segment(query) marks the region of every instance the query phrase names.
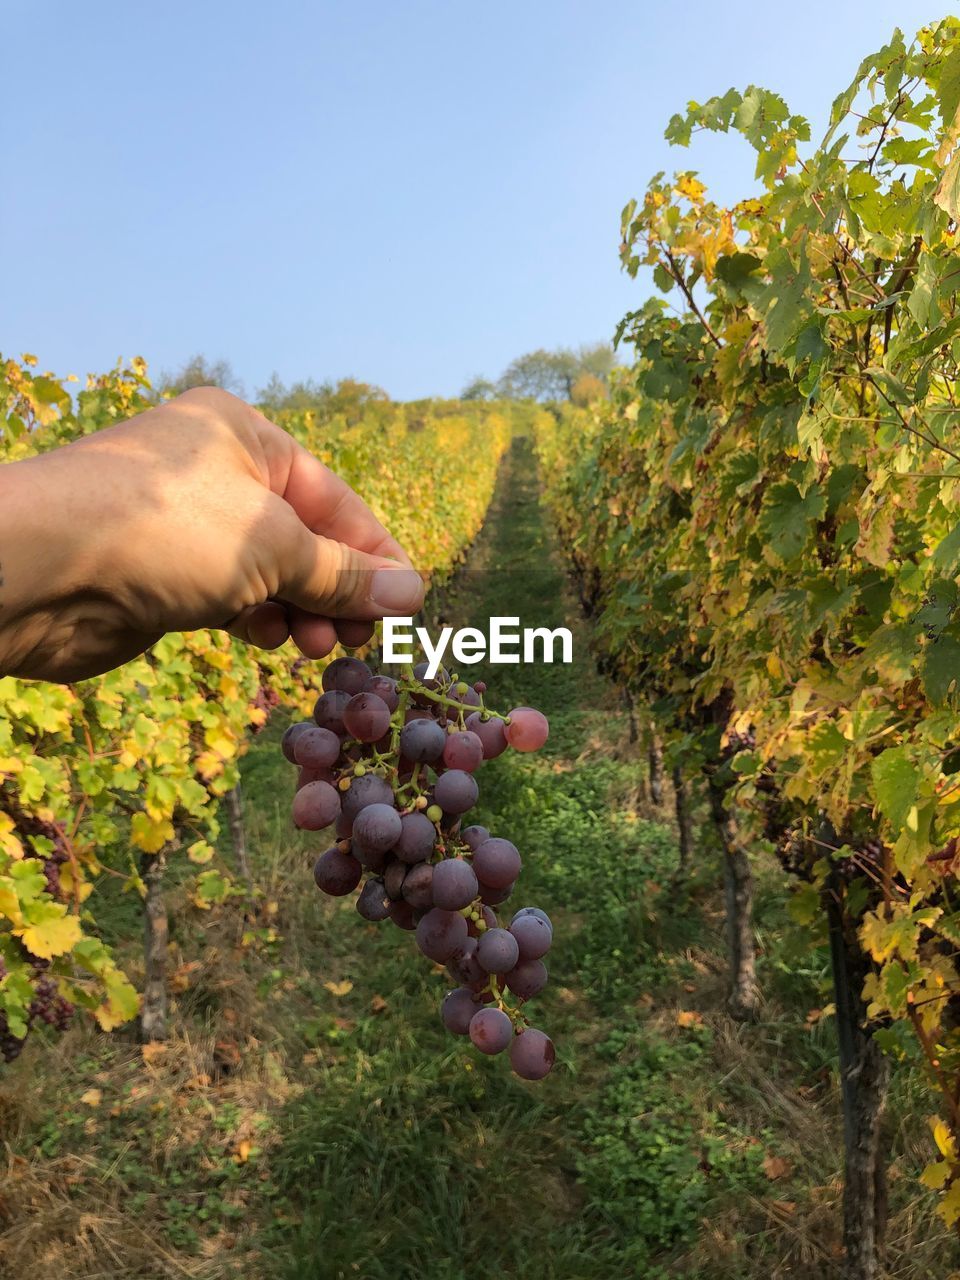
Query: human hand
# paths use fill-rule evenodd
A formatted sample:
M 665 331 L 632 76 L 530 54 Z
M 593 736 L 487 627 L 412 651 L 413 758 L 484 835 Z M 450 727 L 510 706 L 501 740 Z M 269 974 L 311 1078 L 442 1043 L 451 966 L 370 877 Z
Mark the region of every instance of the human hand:
M 414 614 L 423 600 L 423 585 L 406 556 L 357 494 L 281 429 L 238 398 L 215 388 L 199 388 L 117 425 L 35 458 L 0 466 L 0 673 L 67 682 L 104 672 L 142 652 L 166 632 L 221 627 L 255 646 L 274 649 L 291 636 L 306 657 L 323 657 L 339 639 L 350 646 L 366 642 L 378 617 Z

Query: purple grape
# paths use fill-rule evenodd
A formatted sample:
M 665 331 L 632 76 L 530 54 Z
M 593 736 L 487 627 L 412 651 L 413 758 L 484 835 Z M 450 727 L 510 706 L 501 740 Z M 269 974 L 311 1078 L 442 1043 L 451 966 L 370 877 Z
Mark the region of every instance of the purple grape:
M 413 931 L 416 927 L 415 909 L 405 901 L 399 900 L 390 903 L 389 916 L 392 922 L 400 928 L 406 931 Z
M 482 969 L 476 957 L 478 942 L 476 937 L 468 936 L 466 941 L 451 958 L 447 966 L 450 973 L 461 985 L 469 987 L 486 987 L 489 983 L 489 975 Z
M 423 812 L 413 812 L 402 816 L 401 821 L 402 830 L 395 847 L 396 855 L 407 863 L 419 862 L 429 858 L 433 852 L 437 833 L 433 825 Z
M 483 721 L 481 713 L 475 711 L 465 720 L 465 727 L 479 738 L 483 746 L 484 758 L 488 760 L 495 758 L 502 754 L 508 746 L 503 721 L 495 718 Z
M 477 878 L 468 862 L 461 858 L 453 857 L 440 862 L 434 866 L 432 888 L 434 905 L 446 910 L 457 911 L 467 906 L 476 898 L 478 891 Z
M 470 849 L 475 851 L 480 845 L 490 838 L 490 834 L 487 828 L 480 825 L 471 825 L 461 831 L 461 838 Z
M 370 668 L 362 660 L 352 657 L 340 657 L 332 662 L 324 669 L 321 680 L 322 688 L 326 691 L 343 691 L 350 697 L 360 692 L 364 685 L 371 677 Z
M 314 769 L 328 769 L 335 764 L 339 757 L 341 748 L 340 738 L 330 730 L 315 726 L 305 727 L 294 742 L 294 759 L 299 765 Z
M 546 954 L 552 944 L 553 936 L 552 928 L 541 919 L 530 912 L 514 920 L 509 927 L 509 931 L 517 939 L 520 960 L 536 960 Z
M 461 914 L 434 908 L 426 913 L 417 925 L 416 936 L 419 949 L 429 958 L 439 963 L 446 963 L 455 952 L 463 945 L 467 937 L 466 922 Z
M 401 899 L 403 882 L 409 867 L 401 861 L 394 860 L 387 863 L 384 875 L 384 883 L 390 898 L 395 901 Z
M 368 743 L 375 742 L 389 732 L 391 716 L 389 708 L 383 700 L 373 693 L 358 693 L 350 699 L 343 713 L 343 722 L 346 732 L 359 742 Z
M 441 1003 L 441 1017 L 446 1028 L 455 1034 L 464 1036 L 468 1035 L 471 1020 L 478 1011 L 478 1004 L 472 992 L 462 987 L 449 991 Z
M 457 815 L 463 814 L 476 804 L 479 793 L 476 781 L 470 774 L 461 770 L 451 769 L 439 777 L 434 788 L 434 801 L 447 813 Z
M 349 788 L 341 793 L 343 812 L 354 822 L 362 809 L 372 804 L 393 805 L 393 792 L 386 780 L 375 774 L 365 774 L 361 777 L 351 779 Z
M 483 761 L 483 747 L 479 738 L 471 732 L 464 731 L 448 735 L 443 752 L 443 762 L 448 768 L 473 773 Z
M 510 1048 L 509 1056 L 512 1069 L 520 1077 L 529 1080 L 539 1080 L 545 1077 L 553 1067 L 556 1055 L 552 1041 L 540 1030 L 533 1028 L 527 1028 L 514 1038 Z
M 317 769 L 300 766 L 298 770 L 298 774 L 296 790 L 298 791 L 312 782 L 323 781 L 334 784 L 336 776 L 332 769 L 326 768 Z
M 386 891 L 383 880 L 378 877 L 373 877 L 366 881 L 357 900 L 357 911 L 365 919 L 372 922 L 380 922 L 389 917 L 392 903 Z
M 487 973 L 504 974 L 514 969 L 519 960 L 519 951 L 516 939 L 505 929 L 497 927 L 487 930 L 481 934 L 478 941 L 477 958 L 480 965 Z
M 541 920 L 550 928 L 552 936 L 553 928 L 552 923 L 548 915 L 541 909 L 537 907 L 527 906 L 519 909 L 512 918 L 511 925 L 525 915 L 532 915 Z
M 342 690 L 332 690 L 321 695 L 314 707 L 313 716 L 317 725 L 341 736 L 344 734 L 343 713 L 352 696 Z
M 413 719 L 404 725 L 400 735 L 399 744 L 402 756 L 413 762 L 424 763 L 437 761 L 443 753 L 446 740 L 446 735 L 441 727 L 430 719 Z
M 364 807 L 355 818 L 353 826 L 353 838 L 368 851 L 383 853 L 392 847 L 399 838 L 402 830 L 401 816 L 392 805 L 381 803 L 374 803 Z
M 410 868 L 403 882 L 402 896 L 416 909 L 429 909 L 434 905 L 433 894 L 433 888 L 434 866 L 428 863 L 420 862 Z
M 353 857 L 334 846 L 320 855 L 315 864 L 314 877 L 317 887 L 330 896 L 343 896 L 352 892 L 359 884 L 362 874 L 361 864 Z
M 527 1000 L 538 994 L 546 986 L 548 979 L 548 972 L 546 967 L 540 959 L 522 961 L 506 974 L 505 981 L 508 988 L 520 999 Z
M 468 1031 L 471 1041 L 483 1053 L 492 1055 L 502 1052 L 510 1043 L 513 1036 L 513 1027 L 509 1017 L 501 1009 L 483 1008 L 476 1012 L 470 1022 Z
M 515 882 L 502 888 L 495 888 L 478 881 L 480 891 L 479 895 L 481 903 L 485 906 L 493 907 L 501 905 L 509 899 L 515 887 Z
M 292 808 L 294 823 L 298 828 L 313 831 L 322 829 L 335 822 L 341 811 L 340 797 L 336 789 L 326 781 L 315 781 L 309 783 L 296 793 Z
M 480 882 L 494 889 L 505 888 L 515 882 L 521 870 L 521 861 L 519 853 L 515 846 L 509 840 L 494 837 L 481 844 L 474 854 L 473 863 L 474 870 Z
M 316 727 L 313 721 L 301 721 L 291 725 L 285 730 L 281 742 L 281 750 L 285 758 L 291 763 L 297 763 L 294 753 L 294 747 L 299 736 L 307 729 L 312 729 Z
M 391 714 L 398 709 L 399 697 L 397 690 L 397 681 L 391 678 L 378 674 L 370 677 L 363 686 L 361 691 L 374 694 L 382 699 L 388 707 Z

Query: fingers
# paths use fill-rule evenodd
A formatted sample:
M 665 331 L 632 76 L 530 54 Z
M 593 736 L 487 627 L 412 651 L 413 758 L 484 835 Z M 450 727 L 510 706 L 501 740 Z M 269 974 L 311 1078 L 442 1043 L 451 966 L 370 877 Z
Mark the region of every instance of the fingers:
M 403 548 L 395 541 L 366 504 L 350 486 L 294 440 L 288 433 L 257 413 L 258 436 L 267 458 L 271 488 L 291 506 L 304 524 L 313 532 L 347 544 L 370 555 L 397 560 L 408 566 L 412 563 Z
M 346 542 L 315 534 L 295 516 L 290 507 L 280 500 L 272 514 L 271 527 L 277 540 L 274 551 L 281 573 L 279 596 L 309 614 L 355 622 L 371 622 L 386 616 L 410 616 L 420 608 L 424 593 L 424 583 L 414 570 L 378 554 L 370 554 Z
M 270 601 L 241 610 L 225 629 L 242 640 L 259 648 L 269 650 L 279 648 L 290 636 L 291 628 L 286 609 L 279 603 Z

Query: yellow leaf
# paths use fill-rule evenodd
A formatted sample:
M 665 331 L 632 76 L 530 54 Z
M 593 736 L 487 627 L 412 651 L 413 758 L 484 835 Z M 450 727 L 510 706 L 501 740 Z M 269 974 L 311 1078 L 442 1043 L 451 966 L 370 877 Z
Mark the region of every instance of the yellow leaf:
M 151 1041 L 141 1046 L 141 1052 L 144 1062 L 151 1065 L 165 1054 L 168 1047 L 164 1042 L 156 1041 Z
M 339 998 L 346 996 L 353 988 L 353 983 L 349 980 L 344 980 L 339 982 L 326 981 L 323 985 L 334 997 Z
M 51 914 L 39 922 L 14 931 L 29 951 L 42 959 L 50 959 L 70 952 L 83 935 L 80 922 L 76 916 L 66 914 L 66 908 L 60 904 L 49 904 L 53 907 L 57 907 L 64 913 L 60 915 Z
M 215 852 L 212 846 L 208 842 L 200 840 L 196 842 L 189 847 L 187 851 L 187 855 L 190 860 L 196 864 L 202 865 L 208 862 L 215 856 Z
M 23 363 L 29 367 L 35 367 L 38 362 L 38 358 L 35 354 L 29 353 L 23 353 L 22 357 Z
M 81 1095 L 80 1102 L 91 1107 L 95 1108 L 100 1106 L 102 1099 L 102 1094 L 101 1090 L 95 1088 L 91 1088 Z
M 244 1139 L 239 1143 L 235 1154 L 235 1158 L 238 1163 L 245 1163 L 249 1158 L 252 1147 L 252 1145 L 248 1139 Z
M 153 821 L 144 813 L 138 813 L 133 815 L 131 823 L 131 840 L 139 848 L 148 853 L 158 853 L 174 836 L 174 829 L 172 823 L 169 819 L 163 819 L 159 821 Z
M 949 1160 L 956 1160 L 956 1145 L 953 1137 L 944 1121 L 936 1117 L 930 1117 L 929 1123 L 935 1142 L 942 1156 Z
M 938 1207 L 937 1211 L 944 1220 L 948 1227 L 953 1227 L 960 1218 L 960 1179 L 952 1184 Z
M 682 1010 L 677 1013 L 676 1020 L 677 1027 L 688 1028 L 703 1024 L 703 1017 L 699 1012 L 693 1011 Z
M 933 1190 L 938 1190 L 943 1187 L 950 1175 L 950 1164 L 946 1161 L 936 1161 L 928 1165 L 920 1175 L 919 1180 L 922 1184 Z

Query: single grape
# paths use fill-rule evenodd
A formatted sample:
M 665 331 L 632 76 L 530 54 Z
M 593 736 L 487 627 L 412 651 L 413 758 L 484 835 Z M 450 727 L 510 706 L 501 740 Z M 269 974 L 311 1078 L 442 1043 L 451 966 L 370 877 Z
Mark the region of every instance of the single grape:
M 293 820 L 298 828 L 308 830 L 320 830 L 332 824 L 340 814 L 341 808 L 340 796 L 335 788 L 325 781 L 315 781 L 309 783 L 296 793 L 293 803 Z
M 333 846 L 320 855 L 315 864 L 314 871 L 315 882 L 322 891 L 331 896 L 343 896 L 353 891 L 360 882 L 362 871 L 361 866 L 354 857 Z
M 335 824 L 335 830 L 336 834 L 339 839 L 348 839 L 352 836 L 353 821 L 342 811 Z
M 461 839 L 470 849 L 475 851 L 481 844 L 490 838 L 490 834 L 487 828 L 480 825 L 471 825 L 461 831 Z
M 439 777 L 434 788 L 434 801 L 446 813 L 457 815 L 465 813 L 476 804 L 479 793 L 476 781 L 470 774 L 458 769 L 451 769 Z
M 495 927 L 484 932 L 478 940 L 477 959 L 482 968 L 488 973 L 503 974 L 507 973 L 517 965 L 519 957 L 519 949 L 515 938 L 505 929 Z
M 481 712 L 475 712 L 468 716 L 465 722 L 466 729 L 474 733 L 481 741 L 484 753 L 484 758 L 489 760 L 497 757 L 505 751 L 508 746 L 503 721 L 497 718 L 483 720 Z
M 384 883 L 391 900 L 399 900 L 402 895 L 402 885 L 408 870 L 407 864 L 395 859 L 388 862 L 384 873 Z
M 534 914 L 529 913 L 513 921 L 509 927 L 509 932 L 517 939 L 521 961 L 539 959 L 549 951 L 553 938 L 552 927 Z
M 479 881 L 494 889 L 505 888 L 515 882 L 521 870 L 521 859 L 516 846 L 506 839 L 493 837 L 481 844 L 474 852 L 473 867 Z
M 399 702 L 399 696 L 397 690 L 397 681 L 389 677 L 378 674 L 370 677 L 363 686 L 361 692 L 373 693 L 384 701 L 392 714 L 397 709 Z
M 515 882 L 502 888 L 495 888 L 478 881 L 480 891 L 479 895 L 481 903 L 486 906 L 494 907 L 499 906 L 510 898 L 515 887 Z
M 383 880 L 378 877 L 372 877 L 366 881 L 357 900 L 357 911 L 363 918 L 373 922 L 379 922 L 385 920 L 390 914 L 392 903 L 386 891 Z
M 471 1020 L 478 1011 L 478 1004 L 472 992 L 462 987 L 448 992 L 441 1004 L 441 1016 L 446 1028 L 455 1034 L 464 1036 L 468 1035 Z
M 281 742 L 281 750 L 285 758 L 292 763 L 297 763 L 294 753 L 294 748 L 298 737 L 306 730 L 316 727 L 313 721 L 301 721 L 291 725 L 285 730 Z
M 532 752 L 540 749 L 546 743 L 549 733 L 549 724 L 547 718 L 540 712 L 530 707 L 518 707 L 509 712 L 509 722 L 505 730 L 507 743 L 517 752 Z
M 534 1028 L 527 1028 L 514 1038 L 510 1046 L 509 1056 L 512 1069 L 521 1078 L 529 1080 L 539 1080 L 545 1077 L 553 1067 L 556 1055 L 553 1043 L 542 1031 Z
M 299 765 L 314 769 L 328 769 L 336 763 L 340 754 L 341 745 L 340 738 L 332 731 L 315 726 L 305 727 L 294 742 L 294 759 Z
M 391 712 L 385 701 L 373 693 L 358 693 L 350 699 L 343 713 L 343 722 L 346 732 L 360 742 L 369 743 L 375 742 L 388 732 L 390 726 Z
M 410 868 L 403 882 L 402 891 L 403 898 L 413 907 L 419 909 L 429 909 L 434 905 L 432 885 L 433 885 L 434 867 L 430 863 L 420 862 Z
M 526 1000 L 536 995 L 546 986 L 548 979 L 548 972 L 546 967 L 540 959 L 522 961 L 506 974 L 505 981 L 507 986 L 519 999 Z
M 477 877 L 467 861 L 454 857 L 443 860 L 434 866 L 432 888 L 434 905 L 443 909 L 455 911 L 464 908 L 476 898 L 478 891 Z
M 443 752 L 443 762 L 448 768 L 473 773 L 483 761 L 483 744 L 473 732 L 463 731 L 448 735 Z
M 380 804 L 393 805 L 393 793 L 389 783 L 378 775 L 370 773 L 351 780 L 349 788 L 342 793 L 343 812 L 354 822 L 362 809 L 372 804 Z
M 426 913 L 417 925 L 416 936 L 419 949 L 429 958 L 439 963 L 445 963 L 465 942 L 467 935 L 466 922 L 461 914 L 434 908 Z
M 550 929 L 552 934 L 553 928 L 552 923 L 548 915 L 538 907 L 528 906 L 519 909 L 512 918 L 511 923 L 512 924 L 522 917 L 529 914 L 534 916 L 543 921 Z
M 413 675 L 416 680 L 425 687 L 431 690 L 436 691 L 449 684 L 450 680 L 449 673 L 441 666 L 432 680 L 427 678 L 429 662 L 423 662 L 416 665 L 413 669 Z
M 343 723 L 343 713 L 350 700 L 351 695 L 344 691 L 334 689 L 322 694 L 315 704 L 313 716 L 317 725 L 339 735 L 343 735 L 345 731 Z
M 501 1009 L 483 1008 L 476 1012 L 470 1022 L 468 1030 L 471 1041 L 483 1053 L 493 1055 L 505 1050 L 513 1037 L 513 1027 L 509 1017 Z
M 390 903 L 389 916 L 392 922 L 400 928 L 406 931 L 413 931 L 416 927 L 416 921 L 414 908 L 407 901 L 399 900 Z
M 352 838 L 371 852 L 384 852 L 394 846 L 401 834 L 402 824 L 400 815 L 392 805 L 381 803 L 374 803 L 364 807 L 354 821 Z
M 442 728 L 431 719 L 415 719 L 406 724 L 401 731 L 399 742 L 401 754 L 412 762 L 427 763 L 438 760 L 443 753 L 446 741 L 446 736 Z
M 412 812 L 401 817 L 401 833 L 395 845 L 395 851 L 398 857 L 407 863 L 419 862 L 429 858 L 433 852 L 437 834 L 433 824 L 423 812 Z
M 309 768 L 301 765 L 298 770 L 297 784 L 296 788 L 297 792 L 312 782 L 323 781 L 333 784 L 336 778 L 334 771 L 328 768 Z
M 324 669 L 321 680 L 322 688 L 326 691 L 336 690 L 345 692 L 351 697 L 360 692 L 367 680 L 371 678 L 372 673 L 366 663 L 359 659 L 351 657 L 340 657 L 332 662 Z
M 450 973 L 461 985 L 469 987 L 486 987 L 490 980 L 488 973 L 480 965 L 476 957 L 478 943 L 476 937 L 468 937 L 465 942 L 450 959 L 447 966 Z

